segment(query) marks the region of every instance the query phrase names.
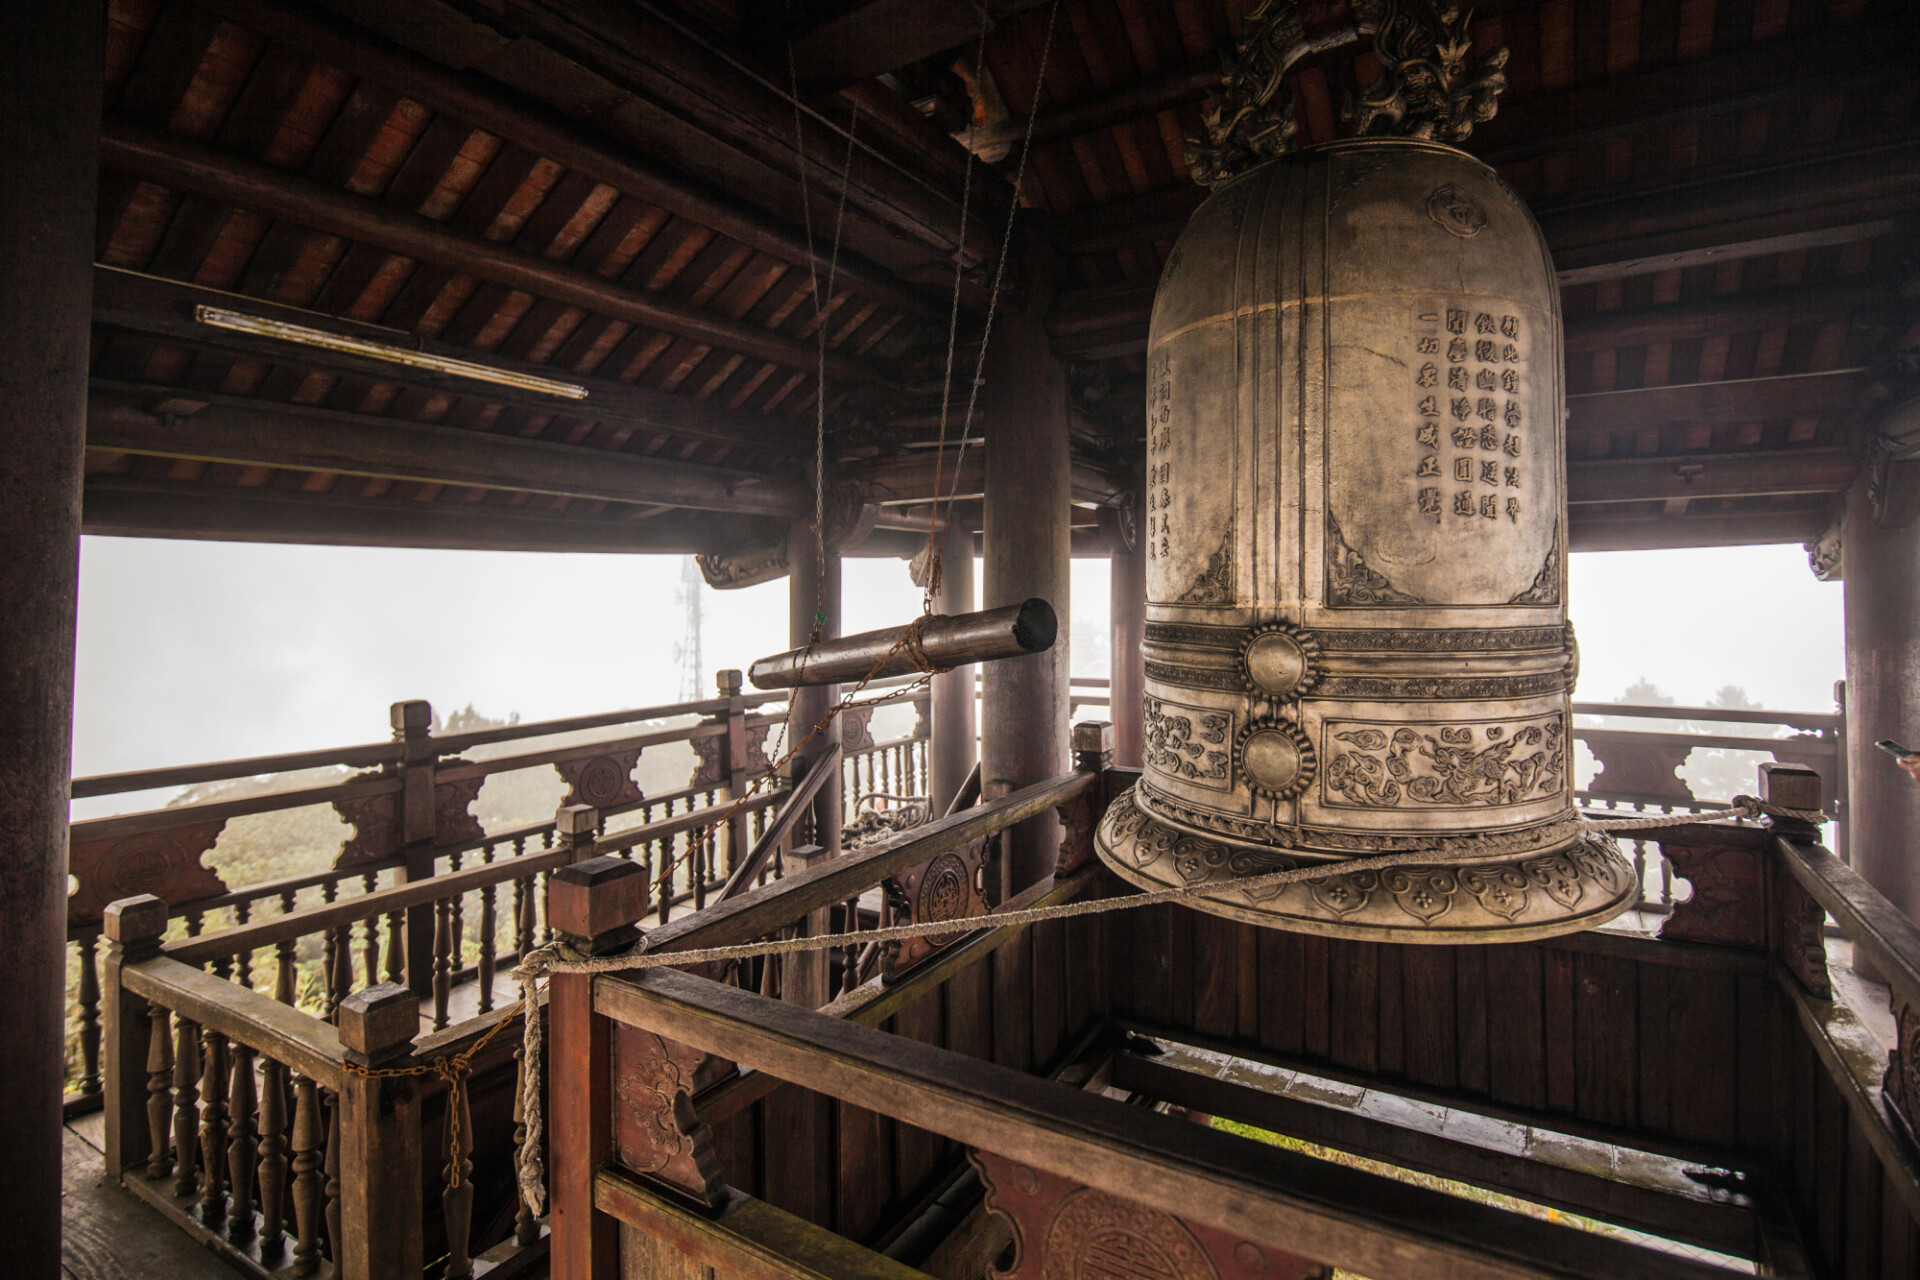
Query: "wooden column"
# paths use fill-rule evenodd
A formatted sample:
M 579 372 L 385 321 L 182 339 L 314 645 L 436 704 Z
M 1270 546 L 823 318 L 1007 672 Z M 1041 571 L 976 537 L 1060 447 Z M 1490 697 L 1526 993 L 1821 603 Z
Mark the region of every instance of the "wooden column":
M 339 1101 L 342 1184 L 340 1257 L 336 1259 L 337 1274 L 346 1280 L 416 1280 L 424 1266 L 422 1164 L 418 1078 L 368 1075 L 344 1073 Z M 345 997 L 339 1009 L 339 1036 L 347 1063 L 375 1070 L 410 1065 L 411 1041 L 420 1030 L 419 997 L 404 987 L 386 982 Z M 436 1166 L 440 1161 L 424 1155 L 424 1162 Z M 463 1187 L 471 1197 L 471 1181 Z
M 390 722 L 394 741 L 402 745 L 400 813 L 400 835 L 405 863 L 397 878 L 409 882 L 430 878 L 435 874 L 437 803 L 435 792 L 437 750 L 431 736 L 433 715 L 430 703 L 421 699 L 390 703 Z M 433 998 L 436 905 L 427 903 L 406 910 L 403 950 L 406 986 L 423 1000 Z
M 841 635 L 841 561 L 837 553 L 828 548 L 822 565 L 811 526 L 802 520 L 789 527 L 790 646 L 799 647 L 808 643 L 818 612 L 824 615 L 819 636 L 824 640 Z M 812 842 L 833 853 L 839 853 L 842 818 L 842 788 L 837 781 L 820 789 L 812 810 L 813 824 Z M 819 686 L 794 690 L 790 742 L 796 743 L 805 736 L 842 694 L 839 686 Z M 817 761 L 829 747 L 842 741 L 837 720 L 802 751 L 805 762 Z M 803 762 L 798 756 L 794 763 L 797 777 Z
M 1016 241 L 1016 290 L 1002 299 L 985 366 L 985 528 L 983 608 L 992 609 L 1035 597 L 1047 599 L 1060 619 L 1060 636 L 1049 652 L 988 663 L 983 674 L 982 796 L 992 798 L 1065 771 L 1069 759 L 1070 487 L 1067 372 L 1053 353 L 1043 324 L 1055 291 L 1053 258 L 1042 229 L 1030 215 L 1023 215 L 1023 232 Z M 1005 886 L 1014 893 L 1050 873 L 1059 841 L 1059 819 L 1049 812 L 1014 829 L 1008 837 Z
M 977 664 L 968 664 L 931 679 L 931 736 L 929 744 L 930 794 L 934 816 L 944 813 L 966 781 L 977 759 L 976 698 Z M 942 579 L 935 603 L 936 612 L 952 616 L 975 609 L 975 570 L 972 534 L 956 522 L 946 529 L 942 555 Z
M 1863 478 L 1848 495 L 1842 535 L 1848 722 L 1848 844 L 1854 869 L 1912 919 L 1920 923 L 1920 788 L 1873 744 L 1888 738 L 1920 746 L 1920 522 L 1910 510 L 1920 501 L 1920 463 L 1892 464 L 1884 500 L 1876 502 Z
M 570 1280 L 612 1280 L 620 1271 L 617 1222 L 594 1206 L 593 1176 L 613 1156 L 613 1097 L 609 1024 L 592 1009 L 594 975 L 557 973 L 549 979 L 548 1088 L 550 1123 L 550 1274 Z M 548 885 L 548 917 L 560 939 L 585 955 L 606 956 L 628 952 L 643 939 L 634 922 L 644 914 L 648 900 L 646 877 L 639 865 L 616 857 L 594 857 L 554 871 Z
M 1134 491 L 1127 499 L 1135 509 L 1119 523 L 1111 560 L 1110 583 L 1110 631 L 1111 677 L 1109 717 L 1114 728 L 1115 763 L 1124 767 L 1142 767 L 1143 744 L 1144 657 L 1141 651 L 1145 622 L 1145 555 L 1140 492 Z M 1123 530 L 1132 529 L 1133 546 L 1129 549 Z
M 0 1202 L 7 1210 L 6 1273 L 24 1280 L 50 1280 L 60 1274 L 63 1056 L 68 813 L 78 553 L 105 8 L 98 0 L 49 0 L 11 7 L 0 52 L 0 154 L 7 156 L 5 198 L 0 200 L 0 320 L 6 354 L 0 373 L 0 600 L 0 753 L 7 775 L 0 792 L 0 933 L 7 942 L 8 976 L 0 988 L 0 1132 L 5 1134 L 6 1158 L 0 1161 Z

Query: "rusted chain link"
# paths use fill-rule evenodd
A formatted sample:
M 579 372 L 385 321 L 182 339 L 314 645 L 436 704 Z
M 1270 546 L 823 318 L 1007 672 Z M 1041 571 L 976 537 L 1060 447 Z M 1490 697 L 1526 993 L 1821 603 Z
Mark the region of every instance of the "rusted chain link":
M 473 1060 L 513 1018 L 524 1004 L 524 1000 L 502 1011 L 497 1022 L 466 1050 L 457 1054 L 439 1056 L 427 1062 L 404 1067 L 378 1068 L 347 1061 L 341 1063 L 344 1073 L 367 1079 L 436 1076 L 446 1083 L 448 1092 L 449 1142 L 449 1189 L 462 1186 L 461 1157 L 464 1151 L 461 1145 L 461 1094 Z

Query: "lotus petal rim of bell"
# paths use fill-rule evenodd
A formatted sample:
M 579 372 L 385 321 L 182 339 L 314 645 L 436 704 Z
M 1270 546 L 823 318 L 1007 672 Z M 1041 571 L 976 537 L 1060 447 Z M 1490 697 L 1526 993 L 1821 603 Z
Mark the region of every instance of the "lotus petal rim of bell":
M 1096 830 L 1095 845 L 1107 868 L 1144 891 L 1217 885 L 1189 902 L 1199 910 L 1252 924 L 1295 932 L 1368 941 L 1448 945 L 1541 940 L 1603 925 L 1632 908 L 1638 896 L 1630 866 L 1612 838 L 1573 819 L 1509 834 L 1537 845 L 1523 853 L 1501 852 L 1501 838 L 1482 834 L 1429 843 L 1460 852 L 1460 860 L 1347 871 L 1348 859 L 1325 859 L 1325 877 L 1261 889 L 1240 889 L 1239 881 L 1318 862 L 1292 852 L 1232 843 L 1177 826 L 1143 809 L 1131 790 L 1116 798 Z

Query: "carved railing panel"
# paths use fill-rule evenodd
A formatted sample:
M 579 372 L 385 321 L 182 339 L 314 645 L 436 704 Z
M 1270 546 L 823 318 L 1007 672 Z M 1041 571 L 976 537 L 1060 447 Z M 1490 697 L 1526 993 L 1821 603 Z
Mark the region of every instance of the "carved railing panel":
M 985 914 L 989 908 L 984 884 L 989 836 L 940 854 L 887 880 L 885 888 L 896 923 L 924 924 Z M 882 973 L 890 982 L 964 934 L 929 934 L 882 943 Z
M 151 894 L 174 906 L 224 894 L 228 888 L 217 873 L 201 864 L 201 857 L 214 846 L 226 824 L 225 818 L 208 822 L 173 826 L 134 834 L 75 840 L 70 846 L 69 871 L 79 884 L 68 900 L 69 925 L 98 922 L 105 905 L 121 898 Z
M 643 751 L 636 746 L 630 750 L 594 756 L 590 758 L 555 762 L 555 767 L 568 787 L 562 805 L 589 805 L 602 810 L 625 806 L 642 799 L 642 790 L 632 776 Z
M 1014 1253 L 1010 1269 L 993 1273 L 1002 1280 L 1053 1280 L 1057 1277 L 1092 1276 L 1162 1280 L 1327 1280 L 1333 1269 L 1291 1253 L 1271 1240 L 1250 1240 L 1045 1172 L 1000 1155 L 976 1149 L 968 1153 L 985 1186 L 987 1209 L 1003 1216 L 1012 1226 Z

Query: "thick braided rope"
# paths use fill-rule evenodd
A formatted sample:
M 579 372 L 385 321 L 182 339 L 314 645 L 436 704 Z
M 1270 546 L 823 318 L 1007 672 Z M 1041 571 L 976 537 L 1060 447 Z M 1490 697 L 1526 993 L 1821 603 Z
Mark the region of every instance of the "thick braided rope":
M 1224 891 L 1260 890 L 1367 871 L 1460 863 L 1461 851 L 1444 843 L 1433 848 L 1297 867 L 1223 883 L 1173 887 L 1114 898 L 1084 900 L 939 921 L 695 949 L 592 957 L 557 942 L 528 953 L 515 972 L 527 993 L 522 1108 L 529 1137 L 521 1152 L 519 1184 L 536 1216 L 544 1203 L 544 1171 L 539 1158 L 539 1002 L 532 988 L 542 978 L 557 974 L 601 974 L 796 953 L 939 934 L 948 936 L 981 927 L 1011 927 L 1213 896 Z M 1587 831 L 1620 832 L 1768 816 L 1817 825 L 1827 819 L 1819 810 L 1787 809 L 1741 795 L 1728 808 L 1685 815 L 1652 815 L 1636 818 L 1582 820 Z

